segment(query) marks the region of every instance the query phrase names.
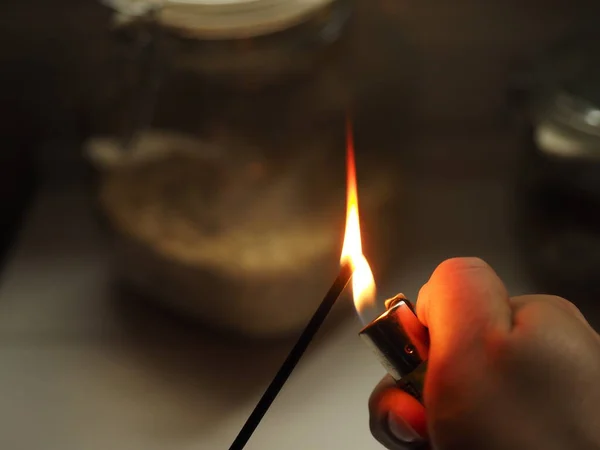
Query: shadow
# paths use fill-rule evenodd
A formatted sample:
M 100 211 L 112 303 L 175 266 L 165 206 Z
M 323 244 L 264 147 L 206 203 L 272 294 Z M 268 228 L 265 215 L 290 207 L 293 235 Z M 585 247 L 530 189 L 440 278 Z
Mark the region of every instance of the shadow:
M 208 432 L 242 405 L 247 408 L 259 398 L 294 344 L 297 336 L 266 339 L 243 336 L 198 321 L 140 295 L 121 285 L 115 285 L 111 306 L 120 331 L 119 349 L 152 383 L 152 389 L 169 398 L 166 411 L 156 411 L 155 423 L 160 429 L 154 430 L 158 437 L 172 443 L 173 439 L 182 440 Z M 335 332 L 338 326 L 348 318 L 350 302 L 340 297 L 333 313 L 305 354 L 303 360 L 310 359 L 313 352 L 317 352 Z
M 65 411 L 73 415 L 98 414 L 97 421 L 117 427 L 124 426 L 132 433 L 168 447 L 207 436 L 225 421 L 231 429 L 242 426 L 245 418 L 291 349 L 299 332 L 281 338 L 253 339 L 214 327 L 177 308 L 169 308 L 114 283 L 114 268 L 109 243 L 93 213 L 96 209 L 83 189 L 41 190 L 26 220 L 21 238 L 3 286 L 7 306 L 0 322 L 0 339 L 3 349 L 15 348 L 23 352 L 23 363 L 31 362 L 28 355 L 33 355 L 35 366 L 52 376 L 75 379 L 82 389 L 59 383 L 47 385 L 57 392 L 73 393 L 73 403 L 65 402 Z M 351 299 L 343 295 L 301 361 L 299 368 L 321 352 L 339 332 L 339 326 L 353 314 Z M 308 280 L 296 286 L 298 298 L 319 303 L 311 295 L 324 295 L 328 286 L 308 288 Z M 222 296 L 212 296 L 227 308 L 230 289 L 223 288 Z M 332 283 L 335 272 L 325 284 Z

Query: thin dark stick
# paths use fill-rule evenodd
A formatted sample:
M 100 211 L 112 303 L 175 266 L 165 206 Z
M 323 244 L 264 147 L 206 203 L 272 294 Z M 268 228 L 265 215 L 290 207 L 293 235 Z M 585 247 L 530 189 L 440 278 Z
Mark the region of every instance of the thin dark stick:
M 280 391 L 324 321 L 337 299 L 341 294 L 354 273 L 350 263 L 343 264 L 337 277 L 326 295 L 279 370 L 275 376 L 229 449 L 230 450 L 242 450 L 248 441 Z

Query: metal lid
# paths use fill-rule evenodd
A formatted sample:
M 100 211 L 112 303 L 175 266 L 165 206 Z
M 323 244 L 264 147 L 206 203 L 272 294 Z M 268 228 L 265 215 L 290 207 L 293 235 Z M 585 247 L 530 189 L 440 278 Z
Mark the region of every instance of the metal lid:
M 554 97 L 544 104 L 539 110 L 536 118 L 534 139 L 540 151 L 552 156 L 563 159 L 574 159 L 600 160 L 600 107 L 584 97 L 579 97 L 563 91 L 556 93 Z
M 117 12 L 119 21 L 125 22 L 149 13 L 153 12 L 157 21 L 162 25 L 175 30 L 188 36 L 206 39 L 230 39 L 251 37 L 280 31 L 298 24 L 320 9 L 329 5 L 336 0 L 101 0 Z
M 596 21 L 592 20 L 589 24 L 582 24 L 572 33 L 543 52 L 524 77 L 531 102 L 528 109 L 534 126 L 534 140 L 539 151 L 552 159 L 578 161 L 600 160 L 600 57 L 600 32 Z

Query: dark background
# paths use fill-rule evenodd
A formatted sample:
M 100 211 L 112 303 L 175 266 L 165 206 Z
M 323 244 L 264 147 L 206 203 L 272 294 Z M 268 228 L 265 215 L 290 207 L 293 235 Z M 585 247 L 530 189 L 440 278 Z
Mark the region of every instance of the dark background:
M 432 175 L 449 172 L 449 163 L 466 170 L 472 176 L 484 178 L 490 174 L 510 176 L 515 173 L 521 150 L 517 144 L 508 92 L 520 81 L 520 71 L 533 63 L 542 51 L 600 15 L 598 2 L 558 0 L 460 1 L 360 0 L 346 36 L 350 43 L 344 58 L 354 80 L 358 110 L 358 139 L 370 145 L 359 145 L 362 155 L 377 147 L 389 147 L 414 172 Z M 107 106 L 101 103 L 116 42 L 109 28 L 110 12 L 94 0 L 5 0 L 0 5 L 0 138 L 3 144 L 0 154 L 0 200 L 3 206 L 0 216 L 0 230 L 5 248 L 10 242 L 21 212 L 34 188 L 42 179 L 66 185 L 88 177 L 81 153 L 81 142 L 94 131 L 94 117 Z M 489 134 L 499 136 L 496 142 L 489 144 Z M 440 149 L 439 140 L 448 142 Z M 478 138 L 486 148 L 478 147 Z
M 215 440 L 227 444 L 289 347 L 289 343 L 232 345 L 166 317 L 143 302 L 135 305 L 115 301 L 105 269 L 107 250 L 89 211 L 88 198 L 78 193 L 87 189 L 90 175 L 81 156 L 81 142 L 95 131 L 93 117 L 102 107 L 102 91 L 114 45 L 108 25 L 109 12 L 93 0 L 3 0 L 0 4 L 0 231 L 4 250 L 11 248 L 32 193 L 62 186 L 55 195 L 47 195 L 29 217 L 30 233 L 23 233 L 11 278 L 1 272 L 4 291 L 2 320 L 3 366 L 0 377 L 4 405 L 0 441 L 13 442 L 4 448 L 21 448 L 26 440 L 31 448 L 95 447 L 132 448 L 174 448 L 216 430 Z M 529 150 L 515 122 L 509 92 L 522 84 L 521 70 L 533 63 L 541 51 L 600 16 L 600 2 L 579 0 L 360 0 L 348 33 L 350 52 L 344 56 L 356 84 L 358 158 L 370 158 L 398 172 L 395 186 L 406 194 L 394 230 L 400 241 L 392 254 L 398 277 L 381 284 L 381 296 L 395 294 L 399 288 L 412 297 L 438 262 L 449 256 L 476 254 L 491 262 L 514 294 L 548 290 L 548 284 L 529 282 L 531 265 L 514 246 L 514 190 L 522 155 Z M 382 369 L 356 336 L 357 323 L 350 321 L 317 344 L 269 423 L 280 430 L 261 441 L 276 444 L 291 441 L 286 432 L 297 433 L 313 445 L 295 442 L 301 448 L 351 448 L 337 438 L 355 427 L 359 438 L 376 446 L 368 434 L 365 401 Z M 302 430 L 294 414 L 305 414 L 314 421 Z M 398 157 L 393 165 L 381 157 L 381 150 Z M 586 312 L 598 311 L 595 303 L 589 303 Z M 339 345 L 327 353 L 329 341 Z M 251 362 L 238 367 L 240 358 Z M 13 253 L 3 251 L 5 262 Z M 225 420 L 229 428 L 217 428 Z

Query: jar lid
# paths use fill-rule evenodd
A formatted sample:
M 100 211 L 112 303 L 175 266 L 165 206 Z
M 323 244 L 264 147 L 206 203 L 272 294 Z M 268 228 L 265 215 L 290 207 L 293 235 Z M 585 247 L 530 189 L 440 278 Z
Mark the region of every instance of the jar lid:
M 336 0 L 102 0 L 119 13 L 121 21 L 129 21 L 152 11 L 160 24 L 187 36 L 208 39 L 231 39 L 252 37 L 280 31 L 298 24 L 320 9 L 327 6 Z

